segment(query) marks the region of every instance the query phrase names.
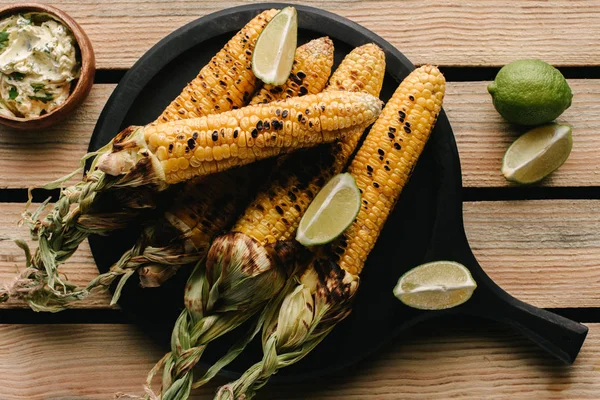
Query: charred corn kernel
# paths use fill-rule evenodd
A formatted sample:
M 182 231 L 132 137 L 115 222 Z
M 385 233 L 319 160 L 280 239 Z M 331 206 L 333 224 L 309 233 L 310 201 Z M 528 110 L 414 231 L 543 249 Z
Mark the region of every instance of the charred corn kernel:
M 342 127 L 353 125 L 343 139 L 322 149 L 316 149 L 293 155 L 281 164 L 269 184 L 259 192 L 254 200 L 233 227 L 233 231 L 243 233 L 257 240 L 263 245 L 291 239 L 295 233 L 301 217 L 316 194 L 331 177 L 343 170 L 354 151 L 362 134 L 366 127 L 364 116 L 347 103 L 341 102 L 334 102 L 328 106 L 338 111 L 340 117 L 332 125 Z M 382 86 L 385 68 L 385 57 L 383 51 L 374 45 L 366 45 L 353 50 L 342 62 L 332 76 L 331 81 L 335 78 L 345 82 L 354 82 L 349 87 L 356 91 L 363 90 L 374 96 L 378 96 Z M 316 130 L 320 122 L 319 118 L 310 118 L 308 123 L 309 129 L 311 122 Z M 306 118 L 306 113 L 298 112 L 298 119 Z M 324 91 L 335 91 L 331 86 Z M 344 116 L 356 117 L 347 120 Z
M 205 175 L 291 151 L 297 148 L 310 147 L 320 143 L 330 142 L 347 134 L 357 123 L 356 115 L 360 114 L 365 123 L 372 123 L 380 113 L 381 103 L 376 97 L 362 93 L 352 93 L 335 91 L 293 98 L 279 102 L 252 106 L 195 119 L 180 120 L 162 124 L 150 125 L 143 128 L 143 136 L 148 149 L 152 152 L 157 152 L 163 146 L 167 152 L 167 158 L 160 161 L 167 185 L 182 181 L 184 174 L 183 167 L 194 169 L 190 176 Z M 225 153 L 222 146 L 232 147 L 225 133 L 225 125 L 235 125 L 234 120 L 238 122 L 232 131 L 232 140 L 236 142 L 238 149 L 238 157 L 222 160 Z M 114 147 L 122 149 L 126 146 L 116 141 Z M 348 115 L 345 107 L 347 103 L 354 115 Z M 290 145 L 286 147 L 286 138 L 292 138 Z M 178 161 L 181 157 L 185 158 L 188 162 Z M 107 174 L 110 170 L 103 169 Z
M 222 112 L 243 106 L 248 102 L 257 85 L 257 81 L 251 70 L 251 61 L 253 49 L 258 37 L 266 25 L 278 10 L 272 9 L 263 12 L 254 18 L 231 39 L 213 58 L 206 66 L 202 68 L 196 78 L 190 82 L 182 92 L 164 111 L 155 122 L 159 123 L 175 120 L 201 117 L 215 112 Z
M 325 86 L 333 65 L 334 59 L 334 46 L 332 41 L 327 37 L 322 37 L 311 41 L 297 48 L 290 76 L 282 86 L 264 85 L 263 87 L 252 100 L 250 104 L 268 103 L 274 101 L 296 96 L 302 96 L 308 94 L 315 94 L 321 92 Z
M 357 275 L 361 272 L 368 254 L 372 249 L 387 218 L 392 210 L 418 159 L 430 135 L 441 108 L 445 90 L 445 79 L 436 67 L 426 65 L 415 70 L 403 81 L 387 104 L 347 170 L 355 177 L 358 186 L 362 193 L 362 205 L 355 221 L 331 246 L 331 253 L 341 268 L 353 275 Z M 430 97 L 434 104 L 431 109 L 425 110 L 419 105 L 423 99 L 423 90 L 430 92 Z

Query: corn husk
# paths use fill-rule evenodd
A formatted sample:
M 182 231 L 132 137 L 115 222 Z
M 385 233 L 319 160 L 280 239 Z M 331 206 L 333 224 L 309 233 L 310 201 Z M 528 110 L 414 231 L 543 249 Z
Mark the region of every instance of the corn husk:
M 296 257 L 296 244 L 289 242 L 265 247 L 252 238 L 240 233 L 230 233 L 216 239 L 210 249 L 205 262 L 198 264 L 189 279 L 184 296 L 185 309 L 177 320 L 172 334 L 171 352 L 160 361 L 150 373 L 147 380 L 147 392 L 152 393 L 150 386 L 153 377 L 162 369 L 162 385 L 160 397 L 162 400 L 187 398 L 193 386 L 193 374 L 192 369 L 199 361 L 207 345 L 213 340 L 229 332 L 248 320 L 264 308 L 268 301 L 277 295 L 285 285 L 290 271 L 287 267 Z M 199 382 L 204 383 L 238 354 L 258 331 L 259 322 L 251 330 L 248 336 L 230 350 Z
M 249 368 L 239 379 L 221 387 L 214 398 L 220 400 L 250 399 L 268 382 L 269 378 L 283 368 L 298 362 L 317 346 L 333 329 L 341 321 L 349 315 L 353 299 L 359 284 L 358 278 L 340 269 L 335 263 L 326 260 L 313 262 L 297 281 L 266 307 L 263 312 L 264 324 L 262 341 L 263 349 L 263 359 Z
M 38 248 L 32 252 L 24 241 L 18 239 L 17 244 L 25 251 L 26 261 L 26 268 L 13 282 L 10 287 L 0 290 L 0 302 L 13 298 L 27 301 L 33 310 L 56 312 L 62 310 L 69 302 L 80 300 L 87 295 L 86 291 L 69 282 L 60 275 L 58 269 L 76 250 L 81 242 L 91 234 L 105 234 L 127 226 L 144 212 L 153 209 L 156 205 L 156 198 L 150 189 L 130 191 L 125 187 L 114 189 L 124 182 L 94 169 L 97 158 L 109 149 L 109 145 L 82 158 L 81 167 L 72 173 L 43 187 L 48 190 L 59 188 L 65 182 L 81 171 L 86 161 L 94 157 L 91 170 L 81 182 L 61 190 L 59 199 L 44 217 L 42 216 L 48 206 L 49 199 L 44 202 L 33 212 L 25 211 L 22 216 L 22 221 L 29 227 L 32 238 L 38 242 Z M 128 176 L 123 181 L 130 180 L 133 176 Z

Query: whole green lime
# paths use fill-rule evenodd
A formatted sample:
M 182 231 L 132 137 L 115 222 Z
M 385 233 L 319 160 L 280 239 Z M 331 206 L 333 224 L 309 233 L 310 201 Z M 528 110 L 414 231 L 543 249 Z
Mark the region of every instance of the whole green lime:
M 504 66 L 498 73 L 494 81 L 488 85 L 488 91 L 492 97 L 495 108 L 509 122 L 525 125 L 536 125 L 550 122 L 562 114 L 571 104 L 573 95 L 570 87 L 562 74 L 555 68 L 542 60 L 534 59 L 526 59 L 513 62 Z

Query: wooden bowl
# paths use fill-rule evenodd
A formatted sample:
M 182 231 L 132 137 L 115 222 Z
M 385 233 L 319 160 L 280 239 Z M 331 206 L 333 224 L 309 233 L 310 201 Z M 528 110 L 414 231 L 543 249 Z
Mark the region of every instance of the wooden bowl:
M 91 42 L 79 24 L 64 12 L 54 7 L 48 5 L 36 3 L 20 3 L 0 8 L 0 19 L 13 14 L 21 12 L 41 12 L 46 13 L 56 18 L 71 30 L 80 51 L 81 63 L 80 77 L 76 80 L 69 96 L 64 103 L 51 112 L 39 117 L 26 118 L 12 117 L 0 115 L 0 123 L 7 126 L 18 129 L 39 129 L 47 127 L 56 123 L 64 119 L 80 105 L 88 95 L 92 86 L 95 73 L 95 57 Z

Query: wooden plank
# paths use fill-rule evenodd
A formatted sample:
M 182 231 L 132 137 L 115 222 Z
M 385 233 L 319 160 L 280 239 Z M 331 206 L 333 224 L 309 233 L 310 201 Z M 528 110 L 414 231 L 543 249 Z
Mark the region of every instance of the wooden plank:
M 78 161 L 85 153 L 96 121 L 104 104 L 114 89 L 114 84 L 97 84 L 86 102 L 69 120 L 44 131 L 17 132 L 0 126 L 0 188 L 23 188 L 44 184 L 68 173 L 78 166 Z M 509 186 L 499 171 L 503 154 L 508 146 L 516 137 L 518 129 L 503 121 L 494 109 L 486 89 L 487 82 L 449 82 L 445 107 L 456 137 L 462 162 L 463 181 L 464 187 L 498 187 Z M 600 150 L 600 136 L 596 134 L 600 129 L 600 80 L 569 80 L 575 94 L 572 107 L 561 116 L 559 121 L 572 124 L 574 132 L 574 148 L 568 161 L 556 172 L 541 184 L 547 186 L 600 186 L 600 158 L 596 157 Z
M 474 399 L 535 398 L 570 399 L 597 399 L 600 392 L 600 324 L 589 324 L 590 332 L 579 357 L 573 366 L 561 365 L 525 339 L 500 326 L 483 321 L 466 323 L 459 321 L 460 327 L 455 321 L 442 324 L 431 322 L 415 329 L 400 340 L 386 346 L 379 353 L 360 363 L 359 368 L 322 379 L 296 384 L 269 384 L 258 393 L 260 399 L 378 399 L 383 400 L 449 398 Z M 0 325 L 0 384 L 3 400 L 39 400 L 51 398 L 72 399 L 108 399 L 118 392 L 141 395 L 146 373 L 164 352 L 133 326 L 95 324 L 91 325 Z M 192 399 L 211 398 L 217 386 L 226 382 L 221 378 L 194 393 Z
M 588 283 L 600 281 L 600 201 L 575 200 L 543 200 L 532 201 L 468 202 L 464 204 L 464 219 L 467 236 L 474 253 L 484 270 L 501 286 L 510 293 L 522 300 L 543 307 L 600 307 L 600 294 L 595 286 Z
M 600 294 L 595 286 L 588 283 L 600 281 L 600 205 L 600 200 L 555 200 L 547 201 L 467 202 L 464 206 L 464 216 L 467 235 L 474 252 L 484 269 L 501 286 L 513 295 L 525 301 L 540 307 L 600 307 Z M 86 242 L 69 262 L 60 269 L 78 284 L 85 284 L 96 275 L 97 271 Z M 0 285 L 8 283 L 19 266 L 24 266 L 24 259 L 21 251 L 11 242 L 0 242 Z M 23 205 L 0 203 L 0 236 L 19 235 L 24 238 L 28 233 L 25 229 L 13 230 Z M 86 308 L 100 308 L 109 303 L 107 297 L 97 295 L 76 306 Z M 3 304 L 0 308 L 25 306 L 20 303 Z
M 342 1 L 294 0 L 290 2 L 319 7 L 346 17 L 377 33 L 400 50 L 416 64 L 432 63 L 443 65 L 478 66 L 501 65 L 520 58 L 540 58 L 557 65 L 599 65 L 600 45 L 596 39 L 600 36 L 600 2 L 583 0 L 532 1 L 507 4 L 501 0 L 476 1 L 472 0 L 457 2 L 449 0 L 403 1 L 401 13 L 396 1 Z M 66 11 L 78 21 L 90 37 L 95 48 L 98 68 L 128 68 L 153 45 L 177 28 L 204 15 L 235 5 L 253 4 L 252 0 L 219 2 L 194 2 L 184 1 L 158 2 L 147 0 L 118 0 L 94 1 L 54 0 L 53 4 Z M 131 23 L 133 17 L 137 23 Z

